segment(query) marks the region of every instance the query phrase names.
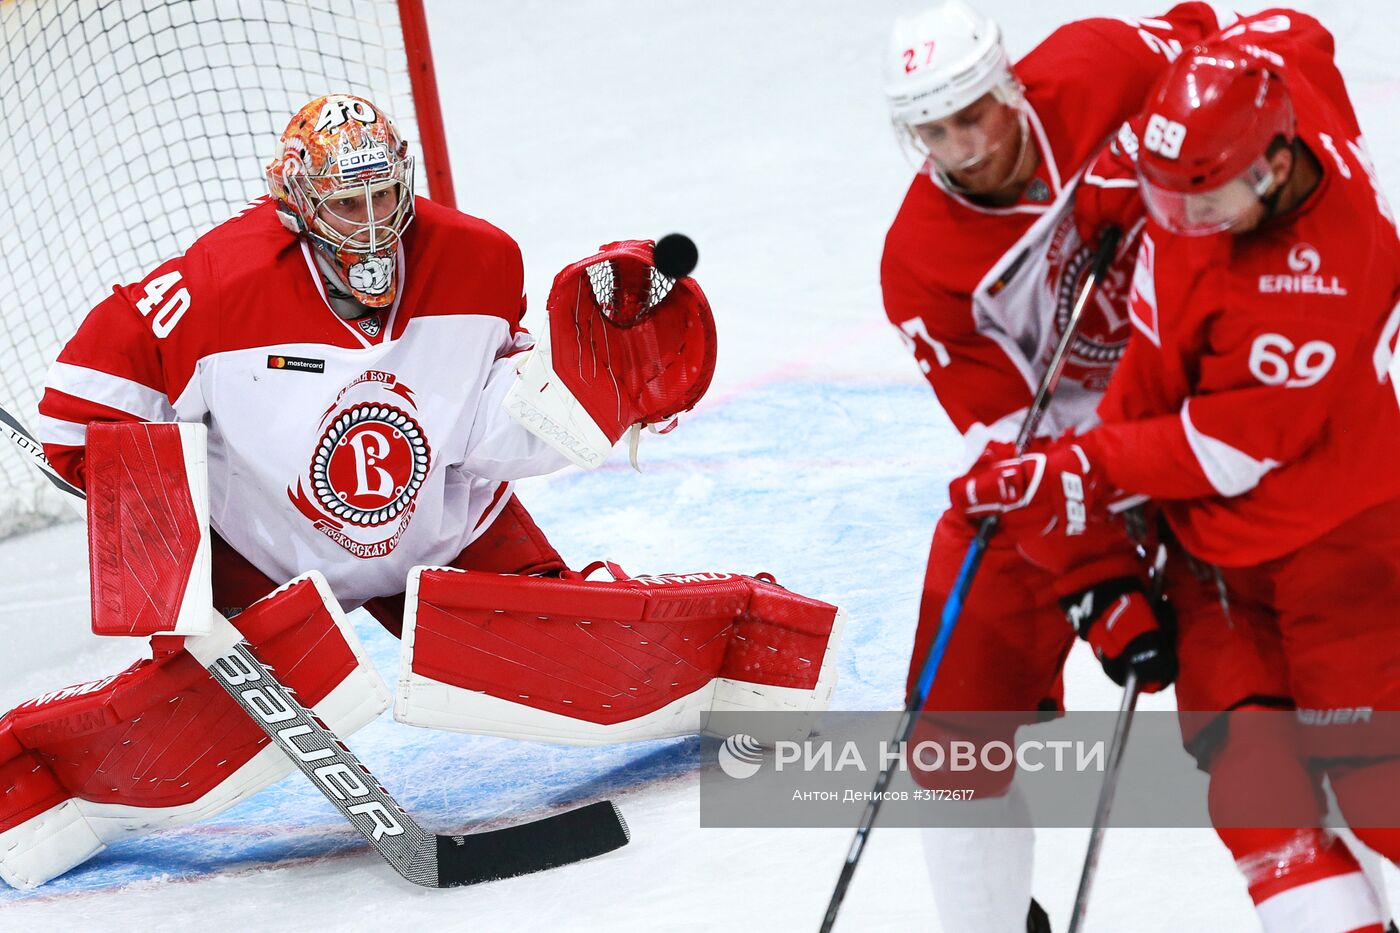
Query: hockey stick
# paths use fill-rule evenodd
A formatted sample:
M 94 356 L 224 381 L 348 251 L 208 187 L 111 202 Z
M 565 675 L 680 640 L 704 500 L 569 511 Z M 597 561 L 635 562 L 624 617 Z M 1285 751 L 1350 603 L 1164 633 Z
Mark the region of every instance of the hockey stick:
M 1089 896 L 1096 874 L 1103 840 L 1121 768 L 1121 764 L 1140 693 L 1136 671 L 1130 667 L 1125 678 L 1123 697 L 1110 745 L 1104 778 L 1100 791 L 1069 927 L 1069 933 L 1079 933 L 1086 917 Z M 1166 554 L 1165 546 L 1160 545 L 1152 569 L 1151 599 L 1154 606 L 1162 600 Z
M 467 885 L 540 871 L 603 854 L 627 844 L 631 835 L 617 808 L 611 801 L 602 801 L 536 821 L 471 835 L 437 835 L 424 830 L 391 796 L 339 738 L 256 658 L 245 640 L 229 643 L 217 635 L 186 638 L 186 647 L 250 717 L 402 877 L 421 886 L 443 888 Z M 38 441 L 1 407 L 0 422 L 9 441 L 64 491 L 85 500 L 85 492 L 63 480 L 48 461 Z
M 1081 928 L 1087 913 L 1088 898 L 1097 869 L 1102 842 L 1118 779 L 1122 759 L 1140 692 L 1136 672 L 1129 667 L 1125 680 L 1123 697 L 1111 741 L 1104 779 L 1101 787 L 1068 933 L 1077 933 Z
M 86 499 L 84 492 L 69 483 L 52 467 L 43 452 L 42 447 L 9 412 L 0 407 L 0 429 L 8 440 L 36 467 L 41 471 L 52 484 L 60 490 L 80 499 Z
M 893 744 L 898 748 L 907 742 L 929 693 L 991 536 L 998 526 L 998 515 L 992 514 L 981 521 L 941 613 L 939 630 L 921 669 L 920 675 L 907 701 L 893 738 Z M 1037 429 L 1063 373 L 1069 350 L 1077 334 L 1084 309 L 1114 256 L 1121 235 L 1117 227 L 1104 228 L 1091 271 L 1080 291 L 1048 367 L 1041 380 L 1016 439 L 1016 454 L 1022 453 Z M 893 777 L 894 762 L 887 762 L 881 770 L 857 828 L 839 877 L 833 890 L 821 927 L 821 933 L 830 933 L 878 814 L 884 795 Z

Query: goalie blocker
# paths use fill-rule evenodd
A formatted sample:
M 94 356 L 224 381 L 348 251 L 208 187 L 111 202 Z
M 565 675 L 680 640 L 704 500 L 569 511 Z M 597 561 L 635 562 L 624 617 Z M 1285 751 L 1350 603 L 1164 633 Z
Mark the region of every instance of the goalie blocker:
M 776 734 L 757 737 L 766 741 L 805 738 L 830 699 L 836 680 L 835 654 L 844 615 L 835 606 L 787 591 L 767 577 L 706 573 L 628 577 L 611 564 L 612 580 L 586 580 L 593 567 L 557 578 L 500 575 L 441 568 L 416 568 L 410 576 L 395 716 L 401 722 L 438 729 L 580 745 L 646 740 L 703 732 L 711 712 L 800 712 Z
M 91 423 L 86 435 L 87 506 L 92 606 L 92 631 L 98 635 L 145 636 L 165 634 L 202 635 L 210 633 L 210 608 L 213 604 L 207 468 L 207 428 L 200 423 Z

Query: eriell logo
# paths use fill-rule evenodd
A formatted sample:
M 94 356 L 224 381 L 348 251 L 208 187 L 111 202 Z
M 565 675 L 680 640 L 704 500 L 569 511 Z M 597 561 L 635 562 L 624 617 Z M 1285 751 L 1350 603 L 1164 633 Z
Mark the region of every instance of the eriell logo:
M 1320 254 L 1311 244 L 1297 242 L 1288 253 L 1287 263 L 1292 275 L 1260 275 L 1258 289 L 1261 294 L 1308 294 L 1345 296 L 1347 291 L 1336 276 L 1321 276 L 1317 274 L 1321 264 Z

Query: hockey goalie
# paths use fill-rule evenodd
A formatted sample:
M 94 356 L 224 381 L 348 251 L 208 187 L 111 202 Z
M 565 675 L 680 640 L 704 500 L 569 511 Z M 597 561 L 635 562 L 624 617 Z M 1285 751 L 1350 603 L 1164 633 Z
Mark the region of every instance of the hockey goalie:
M 610 564 L 607 579 L 569 570 L 513 492 L 513 481 L 577 464 L 595 466 L 627 431 L 667 423 L 702 397 L 716 362 L 713 317 L 696 281 L 656 270 L 650 241 L 617 241 L 559 273 L 548 299 L 548 328 L 538 345 L 523 328 L 523 264 L 517 243 L 493 225 L 413 195 L 414 161 L 392 120 L 368 100 L 339 93 L 314 99 L 293 116 L 266 171 L 270 192 L 132 285 L 118 287 L 89 313 L 51 368 L 41 405 L 40 439 L 55 469 L 88 494 L 94 633 L 150 637 L 151 655 L 116 675 L 31 699 L 0 719 L 0 879 L 29 888 L 72 868 L 117 839 L 210 817 L 288 773 L 290 762 L 205 670 L 206 645 L 238 638 L 333 731 L 347 736 L 391 706 L 390 692 L 367 660 L 344 613 L 361 605 L 404 642 L 394 716 L 416 726 L 576 744 L 628 741 L 702 732 L 713 709 L 820 711 L 833 690 L 837 608 L 787 591 L 767 576 L 717 572 L 630 577 Z

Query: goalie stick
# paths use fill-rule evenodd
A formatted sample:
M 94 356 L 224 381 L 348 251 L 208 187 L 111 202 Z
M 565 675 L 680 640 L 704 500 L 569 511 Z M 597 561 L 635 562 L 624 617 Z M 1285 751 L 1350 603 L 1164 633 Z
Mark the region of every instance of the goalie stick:
M 941 614 L 939 631 L 921 669 L 920 675 L 908 698 L 894 736 L 893 745 L 901 748 L 909 739 L 936 675 L 991 536 L 998 526 L 998 515 L 992 514 L 983 519 L 967 552 Z M 1017 455 L 1022 454 L 1037 429 L 1063 373 L 1069 351 L 1078 332 L 1084 309 L 1114 256 L 1122 232 L 1117 227 L 1109 226 L 1103 230 L 1090 275 L 1086 278 L 1018 434 L 1015 449 Z M 884 795 L 893 777 L 894 763 L 887 762 L 878 775 L 873 792 L 863 812 L 821 924 L 821 933 L 830 933 L 872 830 Z
M 532 822 L 474 834 L 441 836 L 426 831 L 398 804 L 336 734 L 330 731 L 251 651 L 245 640 L 215 646 L 212 635 L 187 638 L 187 646 L 231 697 L 402 877 L 421 886 L 443 888 L 468 885 L 540 871 L 603 854 L 627 844 L 631 836 L 618 808 L 610 801 L 602 801 Z M 0 407 L 0 424 L 7 439 L 60 489 L 85 500 L 85 492 L 62 479 L 44 455 L 41 444 L 9 413 Z M 209 639 L 201 652 L 199 638 Z

